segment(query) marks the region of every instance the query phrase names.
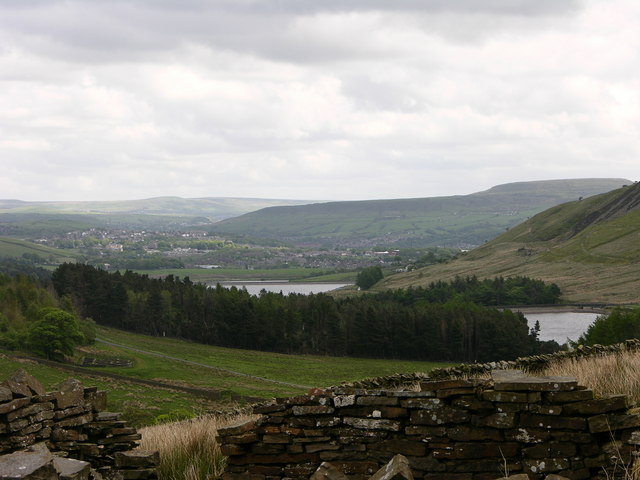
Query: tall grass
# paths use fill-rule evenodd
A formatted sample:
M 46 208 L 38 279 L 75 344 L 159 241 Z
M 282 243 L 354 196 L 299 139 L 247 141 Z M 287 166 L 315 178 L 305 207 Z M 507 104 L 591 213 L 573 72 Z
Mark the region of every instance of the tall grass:
M 209 415 L 185 421 L 168 423 L 146 427 L 139 430 L 142 435 L 139 450 L 160 451 L 160 465 L 158 469 L 159 480 L 206 480 L 215 478 L 223 473 L 226 459 L 221 453 L 216 440 L 217 429 L 233 423 L 251 419 L 250 415 L 243 414 L 234 416 L 220 417 Z
M 604 356 L 596 356 L 573 359 L 566 359 L 553 364 L 542 372 L 541 375 L 561 375 L 577 377 L 578 383 L 592 389 L 597 397 L 614 394 L 626 394 L 633 404 L 640 404 L 640 352 L 633 352 L 627 351 Z

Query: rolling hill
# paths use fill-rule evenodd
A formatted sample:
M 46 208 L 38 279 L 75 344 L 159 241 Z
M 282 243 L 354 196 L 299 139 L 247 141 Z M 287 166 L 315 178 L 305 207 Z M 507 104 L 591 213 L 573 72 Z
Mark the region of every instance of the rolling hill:
M 0 200 L 0 234 L 37 236 L 41 233 L 61 233 L 92 228 L 123 228 L 164 230 L 169 229 L 183 229 L 191 226 L 207 224 L 270 206 L 279 205 L 297 205 L 309 202 L 290 200 L 234 198 L 202 198 L 159 197 L 147 199 L 126 201 L 60 202 L 28 202 L 17 200 Z
M 511 183 L 494 187 L 486 191 L 460 196 L 383 200 L 319 203 L 306 205 L 270 207 L 218 222 L 210 230 L 221 235 L 243 235 L 250 238 L 264 238 L 304 246 L 370 247 L 375 245 L 406 247 L 445 246 L 469 247 L 481 244 L 528 218 L 554 205 L 609 191 L 632 182 L 624 179 L 576 179 Z
M 609 303 L 640 302 L 640 182 L 634 184 L 602 194 L 550 208 L 504 233 L 497 238 L 453 261 L 386 278 L 374 288 L 381 289 L 426 285 L 435 280 L 447 280 L 456 276 L 475 275 L 481 278 L 500 276 L 524 275 L 557 283 L 561 288 L 567 302 L 605 302 Z
M 79 254 L 66 250 L 62 250 L 17 239 L 5 237 L 0 237 L 0 257 L 21 258 L 26 255 L 34 258 L 38 258 L 45 262 L 58 263 L 75 261 L 79 258 Z

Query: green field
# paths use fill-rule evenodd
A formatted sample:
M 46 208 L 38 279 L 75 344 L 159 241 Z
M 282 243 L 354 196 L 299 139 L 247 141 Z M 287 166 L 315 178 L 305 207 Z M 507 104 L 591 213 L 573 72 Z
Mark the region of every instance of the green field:
M 289 396 L 304 393 L 311 387 L 325 387 L 367 378 L 399 373 L 424 372 L 447 365 L 443 363 L 297 355 L 288 355 L 208 346 L 174 339 L 138 335 L 99 327 L 98 338 L 155 354 L 141 352 L 97 342 L 88 354 L 132 359 L 136 364 L 130 368 L 102 368 L 98 370 L 128 377 L 158 380 L 185 386 L 192 386 L 222 391 L 222 401 L 207 401 L 185 393 L 130 384 L 125 382 L 101 378 L 92 378 L 88 375 L 81 376 L 43 365 L 19 362 L 8 357 L 0 357 L 0 377 L 4 378 L 17 368 L 24 368 L 50 388 L 56 383 L 70 376 L 78 378 L 86 385 L 96 385 L 109 391 L 109 409 L 125 412 L 137 424 L 148 424 L 157 416 L 178 409 L 200 412 L 227 407 L 233 395 L 267 398 Z M 163 355 L 202 364 L 201 366 L 159 356 Z M 275 382 L 284 382 L 299 385 L 298 387 Z M 249 376 L 264 377 L 263 381 Z
M 66 250 L 62 250 L 41 245 L 17 239 L 5 237 L 0 237 L 0 256 L 20 258 L 25 254 L 37 255 L 46 261 L 59 262 L 71 262 L 78 258 L 79 254 Z
M 76 378 L 86 386 L 96 386 L 101 390 L 107 391 L 107 407 L 109 411 L 121 412 L 127 420 L 138 426 L 152 423 L 158 415 L 179 411 L 191 412 L 196 415 L 213 409 L 222 408 L 221 404 L 196 397 L 190 394 L 173 390 L 153 388 L 126 382 L 88 375 L 82 375 L 28 361 L 14 359 L 0 354 L 0 380 L 7 378 L 18 368 L 23 368 L 43 383 L 48 392 L 54 390 L 54 386 L 69 377 Z
M 258 269 L 224 268 L 211 269 L 199 268 L 187 268 L 185 269 L 166 269 L 144 270 L 135 270 L 136 273 L 145 274 L 151 277 L 159 277 L 163 278 L 169 275 L 183 278 L 187 275 L 192 281 L 213 284 L 219 282 L 236 280 L 249 281 L 280 280 L 285 281 L 310 283 L 308 282 L 349 283 L 354 282 L 357 272 L 334 273 L 333 271 L 315 268 Z

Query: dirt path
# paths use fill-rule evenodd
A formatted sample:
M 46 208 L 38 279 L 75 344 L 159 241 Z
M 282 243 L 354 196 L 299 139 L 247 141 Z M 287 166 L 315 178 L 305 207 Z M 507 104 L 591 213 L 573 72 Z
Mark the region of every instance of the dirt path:
M 225 368 L 191 361 L 175 357 L 170 356 L 156 352 L 142 350 L 137 348 L 115 343 L 102 339 L 96 337 L 96 341 L 105 344 L 141 353 L 160 357 L 192 365 L 212 369 L 212 370 L 223 371 L 235 375 L 262 381 L 303 389 L 309 389 L 313 387 L 303 385 L 270 379 L 264 377 L 256 376 L 232 370 Z

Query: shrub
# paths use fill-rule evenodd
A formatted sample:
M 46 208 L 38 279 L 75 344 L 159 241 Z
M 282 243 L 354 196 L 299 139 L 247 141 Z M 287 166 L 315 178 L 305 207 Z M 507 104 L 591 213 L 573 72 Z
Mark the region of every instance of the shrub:
M 158 480 L 204 480 L 220 476 L 224 470 L 226 459 L 221 453 L 216 441 L 217 429 L 233 423 L 251 419 L 250 415 L 241 415 L 226 417 L 207 416 L 200 417 L 195 419 L 146 427 L 139 430 L 142 435 L 139 449 L 160 452 L 160 465 L 158 469 Z

